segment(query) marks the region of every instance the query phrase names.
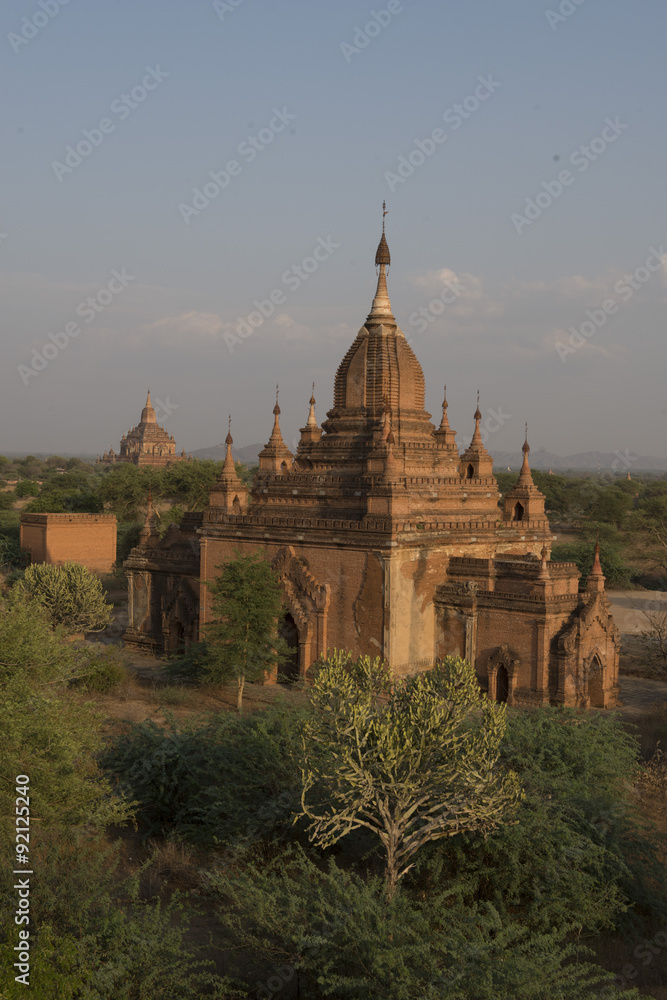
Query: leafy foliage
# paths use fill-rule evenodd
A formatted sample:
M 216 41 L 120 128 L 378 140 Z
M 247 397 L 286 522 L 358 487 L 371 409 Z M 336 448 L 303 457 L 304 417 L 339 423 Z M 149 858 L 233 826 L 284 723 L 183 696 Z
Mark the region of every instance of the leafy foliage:
M 304 732 L 302 812 L 310 819 L 310 836 L 321 848 L 330 846 L 355 829 L 365 828 L 379 837 L 387 856 L 387 893 L 391 897 L 399 880 L 409 871 L 421 846 L 471 829 L 487 831 L 509 818 L 521 795 L 515 774 L 501 772 L 497 766 L 505 724 L 505 709 L 481 695 L 473 667 L 461 658 L 449 657 L 433 670 L 394 684 L 387 666 L 363 656 L 354 662 L 349 654 L 334 654 L 318 665 L 308 697 L 314 712 Z
M 600 558 L 607 585 L 610 589 L 630 587 L 635 571 L 624 560 L 617 547 L 601 539 L 600 544 Z M 594 538 L 586 541 L 557 545 L 553 547 L 551 555 L 552 560 L 570 561 L 576 563 L 578 569 L 585 579 L 588 575 L 593 565 L 595 542 Z
M 102 630 L 110 623 L 112 615 L 112 607 L 107 604 L 101 582 L 90 570 L 74 562 L 68 562 L 60 566 L 45 564 L 35 564 L 28 567 L 22 579 L 14 585 L 17 590 L 40 602 L 46 610 L 53 625 L 61 626 L 71 633 L 82 631 L 87 632 Z
M 30 496 L 37 496 L 40 491 L 40 484 L 30 480 L 20 480 L 17 484 L 14 490 L 15 496 L 20 498 Z
M 563 943 L 563 931 L 528 935 L 516 920 L 503 920 L 492 905 L 460 906 L 449 888 L 437 888 L 428 895 L 415 898 L 402 889 L 387 903 L 381 878 L 364 878 L 330 861 L 325 872 L 300 852 L 291 852 L 266 865 L 230 864 L 211 878 L 221 897 L 220 917 L 226 929 L 239 944 L 274 967 L 287 983 L 295 971 L 305 995 L 333 997 L 337 1000 L 367 1000 L 368 996 L 395 1000 L 525 1000 L 598 1000 L 600 986 L 612 982 L 612 976 L 582 960 L 585 949 Z
M 534 710 L 510 710 L 501 755 L 503 763 L 517 773 L 526 793 L 514 825 L 499 828 L 486 839 L 470 834 L 427 849 L 417 865 L 414 884 L 427 894 L 443 884 L 459 884 L 458 897 L 462 904 L 491 903 L 504 920 L 517 917 L 530 932 L 541 933 L 573 926 L 590 933 L 623 921 L 630 924 L 646 913 L 667 920 L 664 887 L 655 837 L 640 826 L 632 804 L 630 783 L 637 772 L 637 744 L 613 715 L 594 713 L 583 715 L 571 710 L 544 707 Z
M 176 899 L 165 905 L 140 901 L 138 877 L 122 878 L 118 869 L 118 849 L 101 851 L 97 842 L 67 829 L 52 829 L 40 847 L 37 862 L 40 876 L 30 888 L 34 928 L 31 943 L 30 987 L 41 1000 L 202 1000 L 226 1000 L 247 995 L 210 970 L 212 962 L 203 960 L 193 947 L 184 943 L 193 914 Z M 13 981 L 14 945 L 17 933 L 7 905 L 0 925 L 2 966 L 0 988 L 7 1000 L 17 1000 L 25 995 L 25 987 Z
M 279 707 L 246 717 L 222 713 L 207 722 L 195 721 L 178 723 L 171 719 L 166 729 L 150 721 L 132 726 L 102 756 L 102 765 L 116 776 L 126 795 L 137 802 L 136 816 L 142 822 L 146 837 L 159 833 L 173 833 L 200 843 L 223 844 L 261 835 L 279 837 L 291 828 L 292 816 L 298 802 L 298 756 L 300 713 Z
M 236 554 L 236 558 L 219 567 L 220 575 L 207 584 L 212 594 L 213 621 L 204 627 L 208 658 L 205 666 L 207 679 L 214 683 L 223 684 L 233 680 L 237 682 L 237 708 L 241 710 L 244 683 L 258 681 L 288 653 L 287 644 L 278 634 L 278 626 L 283 604 L 282 592 L 274 570 L 262 553 L 255 552 L 247 555 Z

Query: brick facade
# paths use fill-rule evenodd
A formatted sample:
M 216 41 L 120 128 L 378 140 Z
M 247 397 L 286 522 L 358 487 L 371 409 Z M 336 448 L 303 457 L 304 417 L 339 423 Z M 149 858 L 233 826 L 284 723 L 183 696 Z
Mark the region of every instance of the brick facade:
M 28 552 L 32 563 L 47 563 L 57 565 L 72 561 L 83 565 L 95 573 L 104 574 L 112 572 L 116 557 L 116 519 L 115 515 L 66 513 L 22 513 L 20 519 L 20 547 Z

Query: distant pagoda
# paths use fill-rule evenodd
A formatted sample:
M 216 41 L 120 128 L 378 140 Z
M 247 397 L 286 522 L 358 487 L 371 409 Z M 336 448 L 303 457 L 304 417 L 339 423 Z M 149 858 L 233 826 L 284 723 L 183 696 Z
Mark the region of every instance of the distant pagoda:
M 139 466 L 150 466 L 165 467 L 175 462 L 192 459 L 183 451 L 177 456 L 175 438 L 158 425 L 155 410 L 152 405 L 149 390 L 148 390 L 146 403 L 142 411 L 139 424 L 122 436 L 119 455 L 112 448 L 97 461 L 104 463 L 130 462 Z

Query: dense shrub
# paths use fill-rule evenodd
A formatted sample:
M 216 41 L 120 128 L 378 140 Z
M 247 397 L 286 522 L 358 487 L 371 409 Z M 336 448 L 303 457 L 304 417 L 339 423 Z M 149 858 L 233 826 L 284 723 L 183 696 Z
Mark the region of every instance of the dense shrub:
M 206 722 L 199 720 L 177 723 L 172 719 L 166 729 L 151 721 L 131 726 L 102 757 L 102 765 L 117 776 L 121 787 L 130 799 L 137 801 L 137 816 L 142 823 L 146 837 L 159 833 L 172 832 L 196 842 L 224 845 L 249 835 L 278 837 L 288 832 L 299 797 L 298 751 L 299 745 L 300 715 L 298 711 L 277 707 L 244 718 L 223 713 Z
M 54 626 L 61 626 L 70 633 L 100 631 L 108 625 L 112 616 L 112 607 L 106 603 L 104 591 L 100 581 L 91 571 L 77 563 L 68 562 L 60 566 L 45 564 L 35 564 L 28 567 L 22 579 L 15 584 L 15 589 L 40 602 L 46 610 Z
M 104 650 L 89 658 L 87 662 L 82 665 L 72 683 L 76 687 L 87 692 L 102 693 L 111 693 L 128 681 L 130 675 L 122 660 L 120 652 L 114 648 Z
M 588 933 L 651 915 L 667 921 L 658 846 L 649 832 L 638 829 L 631 797 L 631 782 L 637 771 L 638 746 L 615 715 L 596 713 L 582 715 L 570 710 L 543 707 L 535 710 L 514 710 L 509 713 L 502 758 L 518 775 L 526 794 L 515 825 L 503 827 L 486 838 L 462 835 L 429 850 L 417 867 L 416 883 L 429 891 L 442 884 L 460 884 L 460 902 L 490 902 L 504 918 L 515 917 L 534 933 L 575 925 Z
M 330 861 L 326 871 L 298 851 L 282 855 L 270 863 L 244 865 L 242 856 L 212 877 L 212 882 L 221 897 L 219 917 L 228 933 L 253 956 L 253 985 L 259 980 L 257 960 L 265 962 L 265 981 L 282 977 L 284 985 L 297 975 L 303 996 L 356 1000 L 379 997 L 395 1000 L 599 1000 L 601 986 L 613 982 L 610 974 L 582 960 L 587 950 L 564 942 L 565 931 L 550 931 L 529 935 L 516 919 L 502 917 L 491 904 L 461 905 L 447 886 L 434 886 L 429 894 L 414 895 L 400 888 L 388 905 L 381 877 L 365 878 Z M 631 990 L 628 1000 L 638 994 Z
M 23 480 L 18 482 L 14 490 L 15 496 L 20 498 L 29 496 L 34 497 L 38 495 L 40 491 L 40 485 L 36 482 L 29 480 Z
M 168 904 L 141 902 L 137 877 L 121 877 L 118 849 L 103 850 L 98 842 L 64 828 L 52 828 L 41 839 L 34 861 L 41 875 L 31 885 L 31 905 L 34 924 L 30 952 L 30 991 L 41 1000 L 229 1000 L 246 995 L 212 970 L 213 962 L 201 958 L 200 949 L 186 942 L 193 914 L 175 898 Z M 7 884 L 0 916 L 0 990 L 5 1000 L 19 1000 L 26 995 L 25 985 L 14 982 L 16 928 L 13 922 L 11 884 Z

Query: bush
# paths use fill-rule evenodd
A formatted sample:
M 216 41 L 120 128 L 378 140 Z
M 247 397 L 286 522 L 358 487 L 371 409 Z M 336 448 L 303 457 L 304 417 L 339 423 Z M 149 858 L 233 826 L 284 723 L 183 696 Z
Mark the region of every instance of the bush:
M 23 480 L 16 484 L 14 491 L 15 495 L 20 498 L 30 496 L 34 497 L 38 495 L 40 491 L 40 487 L 38 483 L 30 480 Z
M 143 522 L 136 520 L 131 521 L 119 521 L 117 528 L 117 546 L 116 565 L 120 568 L 129 555 L 131 550 L 139 544 L 139 537 L 143 526 Z
M 123 684 L 128 682 L 130 675 L 126 667 L 122 661 L 120 652 L 115 649 L 110 649 L 91 657 L 87 665 L 82 667 L 76 678 L 71 682 L 73 686 L 90 693 L 110 693 L 116 690 Z
M 587 949 L 563 943 L 564 931 L 527 935 L 517 920 L 502 918 L 490 904 L 459 905 L 448 888 L 439 886 L 428 895 L 414 897 L 401 888 L 387 904 L 382 878 L 364 878 L 330 861 L 326 870 L 297 851 L 278 857 L 273 864 L 244 865 L 241 856 L 212 877 L 211 882 L 221 897 L 218 917 L 238 945 L 250 951 L 254 986 L 258 979 L 258 960 L 265 964 L 264 981 L 281 973 L 286 984 L 297 971 L 304 996 L 356 1000 L 378 997 L 394 1000 L 599 1000 L 601 985 L 612 983 L 612 975 L 581 960 Z M 634 989 L 627 996 L 638 997 Z
M 417 886 L 427 894 L 443 884 L 462 886 L 457 895 L 461 903 L 491 902 L 503 919 L 518 918 L 530 932 L 541 933 L 573 925 L 588 933 L 653 916 L 667 920 L 659 852 L 652 834 L 638 826 L 630 784 L 638 771 L 639 746 L 615 715 L 542 707 L 534 710 L 510 710 L 500 759 L 517 772 L 526 794 L 514 825 L 501 828 L 486 838 L 465 835 L 429 849 L 417 867 Z
M 253 832 L 252 836 L 283 837 L 291 827 L 291 819 L 299 799 L 298 752 L 301 714 L 278 707 L 245 718 L 223 713 L 204 723 L 197 719 L 176 723 L 172 717 L 166 729 L 151 721 L 132 725 L 102 757 L 102 765 L 117 776 L 121 786 L 130 798 L 137 801 L 137 816 L 144 825 L 145 835 L 173 833 L 196 842 L 212 844 L 230 843 Z
M 48 614 L 42 605 L 28 597 L 17 585 L 10 592 L 6 599 L 0 601 L 0 689 L 17 678 L 21 678 L 34 688 L 63 681 L 75 675 L 77 667 L 76 650 L 63 640 L 62 631 L 53 629 Z
M 39 838 L 36 861 L 41 877 L 31 882 L 31 915 L 37 930 L 30 938 L 30 991 L 41 1000 L 227 1000 L 246 995 L 210 970 L 214 962 L 201 956 L 202 948 L 186 943 L 194 911 L 186 909 L 176 896 L 169 904 L 140 901 L 138 877 L 121 878 L 119 867 L 119 846 L 104 851 L 101 844 L 69 829 L 53 827 Z M 0 974 L 0 994 L 7 1000 L 22 1000 L 26 987 L 14 981 L 16 930 L 9 904 L 13 895 L 10 881 L 5 877 L 6 902 L 0 926 L 0 955 L 3 959 Z
M 15 588 L 41 603 L 46 610 L 54 626 L 61 626 L 70 633 L 100 631 L 108 625 L 112 617 L 112 607 L 106 603 L 104 592 L 100 581 L 91 571 L 76 563 L 68 562 L 61 566 L 46 564 L 36 564 L 28 567 L 22 580 L 15 584 Z

